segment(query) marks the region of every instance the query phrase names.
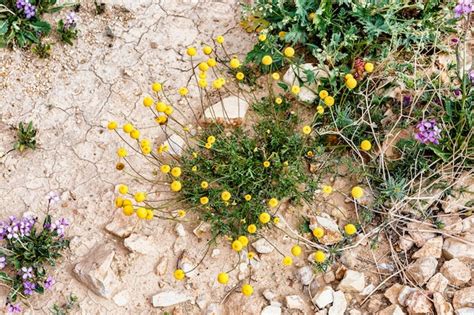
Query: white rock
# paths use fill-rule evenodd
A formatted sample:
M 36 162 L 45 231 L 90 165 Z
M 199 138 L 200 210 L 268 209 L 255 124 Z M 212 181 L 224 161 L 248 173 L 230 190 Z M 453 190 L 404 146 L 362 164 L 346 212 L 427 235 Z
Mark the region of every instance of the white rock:
M 194 298 L 191 295 L 185 292 L 181 291 L 167 291 L 156 294 L 152 298 L 152 303 L 154 307 L 166 307 L 182 303 L 189 301 L 190 301 Z
M 113 300 L 116 305 L 120 306 L 124 306 L 128 304 L 129 300 L 129 294 L 128 292 L 124 290 L 125 291 L 121 291 L 114 295 Z
M 158 253 L 158 248 L 157 244 L 153 241 L 151 236 L 147 237 L 136 233 L 134 233 L 127 237 L 124 241 L 124 246 L 131 251 L 139 253 L 145 255 L 152 255 Z
M 437 266 L 438 262 L 436 258 L 432 257 L 424 257 L 418 259 L 413 263 L 406 268 L 407 275 L 419 285 L 423 285 L 433 276 L 436 271 Z
M 132 232 L 134 228 L 135 224 L 134 218 L 124 215 L 120 209 L 116 211 L 116 212 L 109 224 L 106 225 L 105 228 L 108 232 L 119 237 L 124 238 L 129 236 Z
M 333 299 L 333 304 L 329 309 L 328 315 L 344 315 L 347 307 L 347 302 L 344 293 L 341 291 L 335 291 L 333 295 L 334 301 Z
M 263 315 L 281 315 L 281 308 L 278 306 L 274 305 L 270 305 L 263 308 L 260 314 Z
M 396 283 L 394 284 L 384 292 L 384 296 L 393 304 L 401 303 L 403 302 L 404 304 L 404 300 L 403 299 L 400 303 L 399 301 L 399 297 L 401 292 L 404 287 L 404 286 L 398 283 Z
M 314 278 L 314 274 L 312 268 L 309 266 L 304 266 L 300 268 L 299 268 L 297 272 L 297 276 L 303 285 L 309 285 L 313 279 Z
M 467 287 L 457 291 L 454 294 L 452 302 L 453 303 L 453 307 L 457 310 L 461 308 L 474 308 L 474 286 L 470 286 L 472 287 Z
M 441 273 L 437 273 L 429 280 L 426 286 L 429 291 L 434 292 L 438 292 L 443 293 L 447 286 L 449 282 L 445 277 Z
M 318 306 L 318 308 L 322 309 L 333 302 L 334 296 L 333 298 L 334 291 L 331 286 L 325 286 L 316 293 L 312 300 L 312 302 Z
M 181 223 L 177 223 L 179 224 L 176 224 L 175 229 L 176 232 L 179 237 L 184 237 L 186 236 L 186 232 L 184 227 Z
M 266 289 L 263 292 L 263 296 L 266 297 L 264 298 L 270 302 L 272 301 L 276 298 L 276 294 L 271 291 L 272 290 Z
M 443 237 L 439 236 L 441 237 L 437 237 L 427 240 L 423 247 L 412 255 L 412 258 L 431 257 L 440 258 L 442 253 Z
M 457 309 L 455 312 L 456 315 L 474 315 L 474 308 L 459 308 L 461 309 Z
M 204 115 L 204 119 L 213 121 L 215 120 L 228 122 L 240 120 L 244 119 L 249 106 L 247 101 L 241 98 L 234 96 L 229 96 L 216 103 L 210 107 L 205 110 Z
M 168 153 L 174 156 L 181 156 L 183 152 L 186 147 L 186 143 L 184 139 L 180 136 L 176 134 L 172 134 L 163 144 L 169 148 Z
M 432 314 L 432 304 L 426 293 L 420 290 L 415 290 L 414 292 L 409 295 L 406 301 L 406 303 L 407 309 L 409 314 Z
M 291 296 L 286 296 L 285 301 L 286 299 L 286 306 L 290 309 L 295 309 L 299 310 L 304 311 L 305 307 L 304 301 L 303 300 L 300 296 L 296 295 L 289 295 Z
M 211 253 L 211 257 L 214 258 L 218 257 L 220 254 L 220 250 L 216 248 L 217 249 L 213 249 Z
M 180 268 L 184 271 L 187 278 L 191 278 L 195 276 L 196 274 L 197 269 L 194 269 L 195 266 L 189 262 L 185 261 L 181 261 L 180 264 Z
M 353 309 L 349 311 L 349 315 L 362 315 L 362 312 L 358 310 Z
M 455 258 L 445 262 L 441 268 L 440 271 L 448 280 L 451 285 L 461 286 L 467 283 L 471 278 L 471 269 L 459 260 Z
M 200 294 L 196 299 L 196 303 L 200 309 L 204 309 L 207 304 L 207 300 L 206 295 L 202 294 Z
M 351 270 L 347 270 L 342 280 L 339 284 L 338 289 L 344 292 L 362 292 L 365 286 L 365 278 L 364 274 L 356 271 Z
M 384 309 L 377 313 L 377 315 L 405 315 L 405 314 L 398 304 L 394 304 Z
M 261 238 L 251 244 L 259 254 L 267 254 L 273 252 L 274 248 L 268 241 L 263 238 Z
M 454 310 L 451 304 L 445 300 L 442 294 L 437 292 L 436 291 L 433 295 L 433 302 L 436 312 L 437 315 L 452 315 L 454 314 Z
M 457 258 L 463 261 L 470 262 L 474 261 L 474 234 L 468 234 L 464 237 L 459 239 L 449 238 L 445 239 L 443 246 L 443 256 L 448 259 Z
M 375 288 L 376 287 L 372 284 L 367 285 L 363 290 L 362 289 L 361 295 L 366 296 L 373 292 L 373 291 Z
M 166 257 L 162 257 L 164 258 L 161 258 L 157 265 L 155 269 L 155 273 L 160 276 L 160 275 L 164 275 L 166 273 L 168 264 L 168 260 Z
M 416 289 L 408 286 L 403 286 L 399 293 L 398 297 L 398 301 L 401 306 L 405 306 L 407 305 L 407 301 L 411 294 L 416 291 Z
M 465 233 L 469 232 L 470 233 L 474 233 L 474 215 L 472 215 L 462 220 L 462 232 Z

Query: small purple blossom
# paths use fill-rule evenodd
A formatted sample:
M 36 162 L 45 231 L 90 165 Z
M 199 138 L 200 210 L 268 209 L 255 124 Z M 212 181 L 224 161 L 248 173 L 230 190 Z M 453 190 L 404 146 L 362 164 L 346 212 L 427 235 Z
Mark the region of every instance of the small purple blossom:
M 439 140 L 441 137 L 441 130 L 437 125 L 435 119 L 430 119 L 432 120 L 423 120 L 418 123 L 416 127 L 417 131 L 415 135 L 415 139 L 424 144 L 432 143 L 435 144 L 439 144 Z
M 458 0 L 458 2 L 454 9 L 454 12 L 455 18 L 460 18 L 460 17 L 469 15 L 473 10 L 472 0 Z
M 36 287 L 36 284 L 32 282 L 28 281 L 24 281 L 23 284 L 24 291 L 22 292 L 27 295 L 32 295 Z
M 32 5 L 29 1 L 30 0 L 17 0 L 16 5 L 16 6 L 19 11 L 23 11 L 23 14 L 24 12 L 26 18 L 29 19 L 33 18 L 36 14 L 36 6 Z
M 4 268 L 5 268 L 6 264 L 6 257 L 2 256 L 1 258 L 0 256 L 0 270 Z
M 50 204 L 54 204 L 60 201 L 60 197 L 58 193 L 53 191 L 50 191 L 47 196 L 48 201 Z
M 36 219 L 28 216 L 21 219 L 18 219 L 12 215 L 8 220 L 0 223 L 0 240 L 5 238 L 9 240 L 15 239 L 19 239 L 21 237 L 30 235 L 31 230 L 36 222 Z
M 452 40 L 450 41 L 453 46 L 454 46 L 458 45 L 460 41 L 458 37 L 454 37 L 450 39 Z
M 55 284 L 55 280 L 52 276 L 48 276 L 48 277 L 44 283 L 44 287 L 47 289 L 51 289 L 54 284 Z
M 469 79 L 470 79 L 472 84 L 474 85 L 474 69 L 470 71 L 469 74 Z
M 7 308 L 7 312 L 11 314 L 21 313 L 21 309 L 20 304 L 8 304 Z
M 455 89 L 453 92 L 456 97 L 462 96 L 460 95 L 462 94 L 460 89 Z
M 25 280 L 33 277 L 33 271 L 32 267 L 22 267 L 20 271 L 21 276 L 22 274 L 22 279 L 24 279 Z
M 17 0 L 16 4 L 16 8 L 20 10 L 23 10 L 27 2 L 26 0 Z
M 69 12 L 66 16 L 66 20 L 64 24 L 64 28 L 67 29 L 73 28 L 76 27 L 77 20 L 76 19 L 76 14 L 73 12 Z
M 412 100 L 411 96 L 409 95 L 404 95 L 403 98 L 402 102 L 404 106 L 406 106 L 410 105 L 410 104 Z
M 56 231 L 56 232 L 60 237 L 64 237 L 66 227 L 69 226 L 69 223 L 67 219 L 63 218 L 61 218 L 50 225 L 45 227 L 51 231 Z

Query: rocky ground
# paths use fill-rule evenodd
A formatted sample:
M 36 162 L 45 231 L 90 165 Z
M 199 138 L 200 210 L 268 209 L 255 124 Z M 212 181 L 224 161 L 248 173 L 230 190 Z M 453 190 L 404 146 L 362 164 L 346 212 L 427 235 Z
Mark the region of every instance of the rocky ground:
M 39 130 L 37 150 L 10 154 L 0 161 L 0 196 L 2 217 L 30 212 L 42 217 L 46 214 L 47 197 L 51 192 L 60 195 L 60 201 L 51 208 L 50 215 L 67 217 L 72 223 L 68 234 L 72 239 L 70 251 L 54 274 L 58 282 L 52 291 L 31 300 L 30 314 L 47 314 L 54 303 L 61 304 L 71 292 L 78 296 L 80 308 L 72 312 L 79 314 L 161 314 L 166 311 L 175 314 L 373 314 L 474 314 L 474 219 L 457 213 L 461 208 L 456 205 L 461 196 L 444 205 L 444 214 L 438 217 L 445 225 L 440 229 L 414 221 L 403 231 L 401 241 L 395 244 L 382 234 L 377 249 L 370 250 L 371 245 L 362 234 L 356 241 L 357 246 L 344 252 L 340 260 L 325 273 L 314 273 L 309 261 L 299 258 L 292 267 L 281 267 L 281 256 L 262 239 L 253 245 L 259 257 L 252 263 L 255 295 L 245 299 L 232 285 L 222 286 L 215 281 L 215 275 L 236 263 L 227 244 L 222 243 L 212 248 L 203 263 L 182 282 L 176 282 L 171 274 L 178 264 L 185 270 L 198 262 L 206 250 L 207 238 L 205 227 L 192 218 L 180 223 L 158 221 L 142 222 L 125 218 L 113 205 L 115 187 L 124 177 L 115 170 L 115 151 L 120 142 L 103 128 L 109 120 L 130 121 L 141 127 L 152 122 L 140 103 L 151 82 L 165 80 L 170 89 L 176 90 L 187 82 L 190 74 L 184 51 L 188 45 L 204 43 L 218 35 L 225 35 L 227 51 L 241 55 L 248 51 L 254 40 L 239 28 L 239 7 L 237 1 L 142 1 L 109 1 L 103 15 L 95 16 L 93 3 L 84 2 L 79 13 L 80 36 L 74 48 L 55 44 L 51 59 L 42 60 L 25 51 L 1 51 L 0 56 L 0 88 L 2 104 L 0 111 L 0 153 L 8 150 L 14 140 L 14 131 L 10 128 L 22 121 L 33 121 Z M 346 210 L 344 217 L 328 211 L 318 215 L 342 227 L 355 212 L 336 192 L 333 202 Z M 268 237 L 282 250 L 288 252 L 295 241 L 275 230 Z M 239 265 L 230 282 L 234 284 L 248 276 L 249 267 L 244 263 Z M 473 174 L 467 174 L 458 185 L 474 191 Z M 287 208 L 282 218 L 295 225 L 293 213 L 302 209 Z M 349 184 L 335 177 L 334 188 L 341 189 Z M 406 261 L 393 261 L 393 253 L 399 253 Z

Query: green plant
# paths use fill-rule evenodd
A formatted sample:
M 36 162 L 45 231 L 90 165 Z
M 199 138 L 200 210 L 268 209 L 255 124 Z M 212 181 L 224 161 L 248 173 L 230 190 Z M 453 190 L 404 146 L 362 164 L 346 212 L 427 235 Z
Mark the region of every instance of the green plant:
M 51 314 L 56 315 L 65 315 L 70 314 L 70 311 L 74 309 L 77 305 L 78 299 L 78 297 L 72 293 L 67 297 L 66 296 L 66 301 L 64 304 L 60 305 L 54 304 L 50 311 L 51 311 Z
M 30 122 L 25 126 L 21 121 L 17 129 L 17 140 L 14 145 L 14 149 L 15 149 L 21 152 L 28 148 L 32 149 L 36 149 L 36 141 L 37 129 L 35 128 L 34 127 L 32 122 Z
M 38 42 L 40 43 L 36 44 L 32 47 L 32 51 L 41 58 L 46 58 L 50 57 L 51 53 L 51 45 L 48 43 Z

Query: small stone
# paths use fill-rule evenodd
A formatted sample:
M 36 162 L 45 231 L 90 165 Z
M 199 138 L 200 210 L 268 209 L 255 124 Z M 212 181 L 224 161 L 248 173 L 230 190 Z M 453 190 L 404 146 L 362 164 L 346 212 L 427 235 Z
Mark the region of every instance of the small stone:
M 463 231 L 463 221 L 460 216 L 456 214 L 451 214 L 453 215 L 445 216 L 440 216 L 436 219 L 444 225 L 442 229 L 444 231 L 448 232 L 452 235 L 456 235 L 462 233 Z
M 437 315 L 452 315 L 454 314 L 454 310 L 452 305 L 444 299 L 443 295 L 437 292 L 436 291 L 433 295 L 433 302 L 436 312 Z
M 276 294 L 271 291 L 272 290 L 267 289 L 263 291 L 263 295 L 267 301 L 268 300 L 270 302 L 274 300 L 276 298 Z
M 474 308 L 461 308 L 456 310 L 456 315 L 474 315 Z
M 211 257 L 214 258 L 218 257 L 220 254 L 220 250 L 216 248 L 217 249 L 213 249 L 211 253 Z
M 153 241 L 151 236 L 147 237 L 136 233 L 134 233 L 127 237 L 124 241 L 124 246 L 131 251 L 139 253 L 145 255 L 152 255 L 158 253 L 158 248 L 157 244 Z
M 468 208 L 468 203 L 472 201 L 472 193 L 469 192 L 474 191 L 474 178 L 471 173 L 467 172 L 462 173 L 451 190 L 451 194 L 448 195 L 442 205 L 445 213 L 451 213 Z
M 186 232 L 184 227 L 181 223 L 177 223 L 179 224 L 176 224 L 175 229 L 176 232 L 179 237 L 184 237 L 186 236 Z
M 402 306 L 406 306 L 407 304 L 408 299 L 411 295 L 411 294 L 417 290 L 417 289 L 407 286 L 403 286 L 403 287 L 400 291 L 399 295 L 398 296 L 398 303 Z
M 413 259 L 418 258 L 427 257 L 431 257 L 440 258 L 442 253 L 443 238 L 440 236 L 441 237 L 437 237 L 427 240 L 426 242 L 421 249 L 414 253 L 412 256 Z
M 340 283 L 339 282 L 338 290 L 342 290 L 344 292 L 360 292 L 364 289 L 365 285 L 365 278 L 364 274 L 356 271 L 351 270 L 347 270 L 344 277 Z
M 317 315 L 326 315 L 328 314 L 328 310 L 327 309 L 323 309 L 323 310 L 318 311 L 314 314 Z
M 405 314 L 398 304 L 394 304 L 384 309 L 377 313 L 377 315 L 405 315 Z
M 462 220 L 462 232 L 465 233 L 474 233 L 474 215 L 472 215 Z
M 415 243 L 413 239 L 409 236 L 402 236 L 399 240 L 398 244 L 401 250 L 404 251 L 408 251 L 412 248 Z
M 157 294 L 152 297 L 152 303 L 154 307 L 166 307 L 182 303 L 189 301 L 190 301 L 194 298 L 192 296 L 182 291 L 166 291 Z
M 206 315 L 220 315 L 222 313 L 220 305 L 216 303 L 211 303 L 208 307 L 206 313 Z
M 206 295 L 202 294 L 200 294 L 196 299 L 196 303 L 201 310 L 205 308 L 207 304 L 207 300 Z
M 457 310 L 463 308 L 474 308 L 474 286 L 472 286 L 456 291 L 454 294 L 452 302 L 453 303 L 453 307 Z
M 333 297 L 334 291 L 331 286 L 325 286 L 317 292 L 314 296 L 312 300 L 312 302 L 318 306 L 318 308 L 322 309 L 333 302 Z
M 368 301 L 367 306 L 367 310 L 369 313 L 370 314 L 374 314 L 378 312 L 380 310 L 386 305 L 382 300 L 383 295 L 379 294 L 373 294 Z
M 185 276 L 188 278 L 191 278 L 195 276 L 197 270 L 193 264 L 187 261 L 183 260 L 180 263 L 180 268 L 185 272 Z
M 418 259 L 413 263 L 406 268 L 407 275 L 420 286 L 424 285 L 434 274 L 436 272 L 436 268 L 438 263 L 437 259 L 433 257 L 424 257 Z
M 167 270 L 168 261 L 166 257 L 162 257 L 164 258 L 161 258 L 156 267 L 155 270 L 156 275 L 160 276 L 165 274 Z
M 471 271 L 469 267 L 468 267 L 458 259 L 455 258 L 445 262 L 441 268 L 440 271 L 448 280 L 451 285 L 461 286 L 467 283 L 471 278 Z
M 333 304 L 329 309 L 328 315 L 344 315 L 345 311 L 347 307 L 347 302 L 344 293 L 341 291 L 335 291 L 333 295 L 334 301 L 333 299 Z
M 121 209 L 117 210 L 110 223 L 105 226 L 105 229 L 110 233 L 116 236 L 123 238 L 127 237 L 131 234 L 133 230 L 135 225 L 135 221 L 132 220 L 136 218 L 134 218 L 128 217 L 124 215 L 123 214 Z
M 123 306 L 127 305 L 129 301 L 129 296 L 128 292 L 124 290 L 125 291 L 121 291 L 114 295 L 113 300 L 115 304 L 122 307 Z
M 248 109 L 249 105 L 247 101 L 241 98 L 234 96 L 229 96 L 216 103 L 204 111 L 204 117 L 206 121 L 213 121 L 230 123 L 242 121 L 244 118 Z
M 274 305 L 270 305 L 263 308 L 260 314 L 263 315 L 281 315 L 281 307 Z
M 370 284 L 366 286 L 360 294 L 363 296 L 367 296 L 374 291 L 375 287 L 375 286 L 376 285 Z
M 200 223 L 197 227 L 193 229 L 193 233 L 198 239 L 202 238 L 210 231 L 211 227 L 209 223 L 205 222 L 200 222 Z
M 336 280 L 340 281 L 344 276 L 347 270 L 347 269 L 344 265 L 340 265 L 336 270 L 335 275 Z
M 362 312 L 358 310 L 354 309 L 350 309 L 352 310 L 349 310 L 349 315 L 362 315 Z
M 300 281 L 303 285 L 309 285 L 313 279 L 314 278 L 314 274 L 312 268 L 309 266 L 304 266 L 300 268 L 299 268 L 297 272 L 297 276 Z
M 426 286 L 429 291 L 434 292 L 438 292 L 443 293 L 445 290 L 449 282 L 447 278 L 442 275 L 444 274 L 438 273 L 437 273 L 429 280 Z
M 180 136 L 176 134 L 172 134 L 163 144 L 164 146 L 168 146 L 168 153 L 174 156 L 181 156 L 181 155 L 186 147 L 186 143 L 184 139 Z
M 389 288 L 385 291 L 384 295 L 392 304 L 396 304 L 399 302 L 398 299 L 401 291 L 404 287 L 404 286 L 398 283 L 395 283 Z
M 318 227 L 323 228 L 325 232 L 324 236 L 318 239 L 319 242 L 325 245 L 332 245 L 337 243 L 341 241 L 343 237 L 336 222 L 326 214 L 322 214 L 321 216 L 317 216 L 314 218 L 310 218 L 311 221 L 309 226 L 311 230 L 313 230 Z
M 474 262 L 474 234 L 467 234 L 467 235 L 458 239 L 451 238 L 447 238 L 444 242 L 443 247 L 443 256 L 448 259 L 458 258 L 459 259 L 466 262 Z
M 430 223 L 420 222 L 411 222 L 407 224 L 407 228 L 408 232 L 415 243 L 417 247 L 421 247 L 424 245 L 426 241 L 435 237 L 436 235 L 433 228 Z M 422 231 L 424 232 L 419 232 Z
M 332 271 L 328 271 L 324 273 L 323 278 L 325 283 L 328 284 L 329 284 L 335 281 L 336 279 L 335 273 Z
M 416 290 L 410 294 L 406 302 L 407 309 L 410 315 L 411 314 L 431 314 L 432 312 L 432 304 L 427 296 L 423 291 L 419 290 Z
M 300 296 L 296 295 L 289 295 L 291 296 L 286 296 L 285 301 L 286 299 L 286 306 L 290 309 L 295 309 L 299 310 L 304 311 L 305 307 L 305 304 L 303 300 Z
M 251 244 L 259 254 L 267 254 L 273 252 L 274 248 L 268 241 L 263 238 L 261 238 Z

